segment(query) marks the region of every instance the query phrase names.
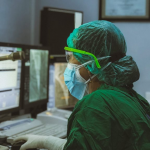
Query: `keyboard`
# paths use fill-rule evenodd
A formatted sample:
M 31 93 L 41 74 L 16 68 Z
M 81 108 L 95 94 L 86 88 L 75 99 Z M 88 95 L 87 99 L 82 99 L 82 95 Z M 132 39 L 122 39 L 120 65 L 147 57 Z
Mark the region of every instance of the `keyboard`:
M 29 134 L 37 135 L 48 136 L 52 135 L 57 137 L 62 138 L 66 137 L 67 133 L 67 125 L 62 124 L 61 122 L 59 123 L 44 123 L 37 119 L 27 118 L 28 119 L 15 120 L 11 121 L 7 121 L 0 124 L 0 142 L 2 142 L 7 139 L 7 142 L 11 144 L 13 141 L 13 139 L 19 136 Z
M 7 142 L 10 143 L 12 143 L 14 138 L 24 135 L 29 134 L 35 135 L 50 136 L 50 135 L 53 136 L 61 138 L 65 138 L 66 136 L 67 131 L 67 127 L 63 125 L 55 124 L 44 124 L 42 125 L 41 125 L 32 129 L 27 130 L 14 135 L 7 138 Z

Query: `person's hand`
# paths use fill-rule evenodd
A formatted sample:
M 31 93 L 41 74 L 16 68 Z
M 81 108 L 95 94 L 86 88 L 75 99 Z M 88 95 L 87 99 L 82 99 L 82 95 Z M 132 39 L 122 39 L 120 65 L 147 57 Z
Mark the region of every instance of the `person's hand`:
M 16 143 L 20 141 L 27 141 L 21 146 L 20 150 L 25 150 L 31 148 L 45 148 L 44 145 L 44 143 L 48 137 L 49 136 L 44 136 L 30 135 L 26 135 L 18 137 L 13 140 L 13 143 Z
M 31 148 L 38 148 L 52 150 L 63 150 L 64 146 L 67 141 L 66 139 L 62 139 L 52 136 L 45 136 L 29 135 L 25 135 L 14 139 L 13 143 L 20 141 L 26 141 L 26 143 L 25 143 L 21 146 L 20 150 L 25 150 Z
M 9 148 L 5 146 L 1 146 L 0 144 L 0 150 L 9 150 Z

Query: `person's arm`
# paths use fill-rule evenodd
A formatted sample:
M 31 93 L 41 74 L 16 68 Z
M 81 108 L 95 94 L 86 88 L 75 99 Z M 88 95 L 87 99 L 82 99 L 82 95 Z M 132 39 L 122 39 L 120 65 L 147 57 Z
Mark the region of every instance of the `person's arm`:
M 64 150 L 76 150 L 80 149 L 87 150 L 97 150 L 111 149 L 111 126 L 112 125 L 111 123 L 110 116 L 102 112 L 100 112 L 94 109 L 88 108 L 84 108 L 76 113 L 73 117 L 72 115 L 72 123 L 70 123 L 70 132 L 69 130 L 67 141 L 65 145 Z
M 127 119 L 116 104 L 115 101 L 115 97 L 110 95 L 111 96 L 108 96 L 108 92 L 104 93 L 105 91 L 99 92 L 101 91 L 98 91 L 99 93 L 92 94 L 87 96 L 84 100 L 79 101 L 68 121 L 68 126 L 67 141 L 65 145 L 64 150 L 76 150 L 80 149 L 89 150 L 100 150 L 123 149 L 124 145 L 130 144 L 128 140 L 130 133 L 126 134 L 126 129 L 130 129 L 130 125 L 126 124 L 126 122 L 124 122 L 124 119 Z
M 63 150 L 65 144 L 67 140 L 65 139 L 61 139 L 56 137 L 50 136 L 45 136 L 29 135 L 25 135 L 14 139 L 14 143 L 18 141 L 26 141 L 26 143 L 21 146 L 20 150 L 25 150 L 31 148 L 38 148 L 52 150 Z

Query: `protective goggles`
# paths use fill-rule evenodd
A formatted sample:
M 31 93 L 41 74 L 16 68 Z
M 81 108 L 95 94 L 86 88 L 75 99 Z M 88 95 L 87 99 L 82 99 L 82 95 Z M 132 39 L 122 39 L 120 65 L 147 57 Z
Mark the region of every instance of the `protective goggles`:
M 78 53 L 92 56 L 94 58 L 97 68 L 101 68 L 100 64 L 99 64 L 98 60 L 94 54 L 81 50 L 76 49 L 67 47 L 64 47 L 64 51 L 65 50 L 70 52 L 66 52 L 66 56 L 72 54 L 72 52 L 74 52 Z M 66 58 L 68 59 L 67 56 Z

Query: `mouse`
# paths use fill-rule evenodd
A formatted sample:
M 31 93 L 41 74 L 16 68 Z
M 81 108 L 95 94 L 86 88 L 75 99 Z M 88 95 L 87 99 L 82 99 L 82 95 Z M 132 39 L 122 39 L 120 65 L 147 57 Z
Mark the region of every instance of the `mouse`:
M 18 142 L 13 143 L 11 147 L 11 150 L 20 150 L 20 147 L 27 141 L 16 141 Z M 40 150 L 37 148 L 31 148 L 29 149 L 25 149 L 28 150 Z

